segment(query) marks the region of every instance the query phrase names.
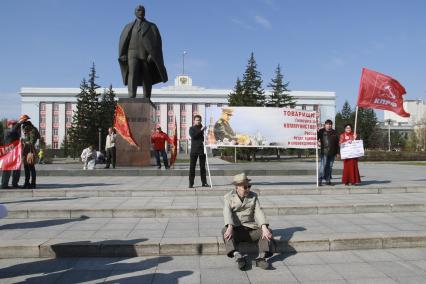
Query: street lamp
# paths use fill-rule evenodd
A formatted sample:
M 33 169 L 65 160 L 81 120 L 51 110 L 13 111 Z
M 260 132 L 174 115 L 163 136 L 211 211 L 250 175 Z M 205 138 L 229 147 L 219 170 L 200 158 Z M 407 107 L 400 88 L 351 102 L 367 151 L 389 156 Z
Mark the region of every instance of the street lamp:
M 182 59 L 183 61 L 183 68 L 182 75 L 185 75 L 185 56 L 187 53 L 187 51 L 183 51 Z
M 391 124 L 393 121 L 392 119 L 388 119 L 384 121 L 388 123 L 388 150 L 390 153 L 391 149 L 391 135 L 390 137 Z
M 98 128 L 98 133 L 99 137 L 98 141 L 99 139 L 98 143 L 99 141 L 98 146 L 98 151 L 101 152 L 101 134 L 102 128 Z

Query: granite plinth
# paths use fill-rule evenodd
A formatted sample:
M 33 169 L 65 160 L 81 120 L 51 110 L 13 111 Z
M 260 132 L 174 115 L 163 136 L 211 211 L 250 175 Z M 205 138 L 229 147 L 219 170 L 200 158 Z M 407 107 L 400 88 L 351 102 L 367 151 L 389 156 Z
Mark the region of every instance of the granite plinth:
M 155 108 L 149 99 L 143 98 L 138 98 L 132 99 L 127 98 L 123 99 L 119 99 L 118 103 L 121 105 L 126 115 L 130 129 L 135 140 L 140 149 L 130 144 L 119 135 L 118 136 L 116 146 L 117 162 L 117 166 L 147 166 L 151 165 L 150 137 L 153 129 L 154 129 L 154 120 Z

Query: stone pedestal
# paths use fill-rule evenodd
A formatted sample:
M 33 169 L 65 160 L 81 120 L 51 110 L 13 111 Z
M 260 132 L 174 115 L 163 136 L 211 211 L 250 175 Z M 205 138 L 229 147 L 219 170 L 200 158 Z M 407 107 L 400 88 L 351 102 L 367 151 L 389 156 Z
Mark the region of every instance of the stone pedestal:
M 155 127 L 154 118 L 155 120 L 155 107 L 151 104 L 149 99 L 143 98 L 137 98 L 133 99 L 125 98 L 123 99 L 119 99 L 118 102 L 122 107 L 126 115 L 131 131 L 136 142 L 139 145 L 140 149 L 138 149 L 134 146 L 130 144 L 119 135 L 117 135 L 116 150 L 117 166 L 151 166 L 151 144 L 150 140 L 151 134 Z

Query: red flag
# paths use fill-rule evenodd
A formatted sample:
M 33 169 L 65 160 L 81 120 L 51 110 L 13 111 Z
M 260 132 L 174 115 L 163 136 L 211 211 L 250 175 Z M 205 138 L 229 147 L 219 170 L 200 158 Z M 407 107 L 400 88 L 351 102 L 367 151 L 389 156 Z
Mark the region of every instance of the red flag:
M 135 146 L 139 149 L 138 145 L 135 141 L 130 129 L 127 118 L 124 111 L 122 107 L 117 103 L 115 110 L 114 119 L 114 127 L 121 136 L 130 144 Z
M 174 134 L 173 133 L 172 142 L 172 148 L 171 152 L 170 165 L 171 166 L 175 163 L 177 156 L 178 149 L 177 148 L 177 140 L 178 142 L 177 135 L 177 130 L 176 115 L 175 117 Z
M 386 110 L 391 111 L 403 117 L 408 117 L 411 115 L 403 109 L 403 96 L 406 92 L 404 87 L 396 80 L 389 76 L 364 68 L 363 67 L 361 79 L 357 106 L 364 108 L 369 108 Z
M 0 146 L 0 169 L 3 170 L 19 170 L 21 166 L 22 160 L 22 145 L 20 141 L 21 140 L 16 140 L 11 143 L 7 145 L 3 146 Z

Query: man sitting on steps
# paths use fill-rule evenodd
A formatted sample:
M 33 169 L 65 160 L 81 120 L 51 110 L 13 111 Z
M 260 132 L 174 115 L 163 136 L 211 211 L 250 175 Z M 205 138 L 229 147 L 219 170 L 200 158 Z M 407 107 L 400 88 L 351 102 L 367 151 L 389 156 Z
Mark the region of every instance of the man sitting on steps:
M 257 194 L 250 191 L 251 186 L 245 173 L 234 176 L 233 182 L 235 189 L 224 196 L 224 208 L 223 212 L 224 216 L 225 226 L 222 231 L 222 233 L 228 257 L 234 258 L 240 270 L 244 270 L 247 264 L 245 257 L 237 250 L 239 242 L 258 242 L 259 255 L 256 259 L 256 266 L 265 269 L 269 269 L 269 263 L 265 260 L 272 256 L 274 251 L 274 243 L 272 233 L 268 227 L 268 223 L 259 202 Z

